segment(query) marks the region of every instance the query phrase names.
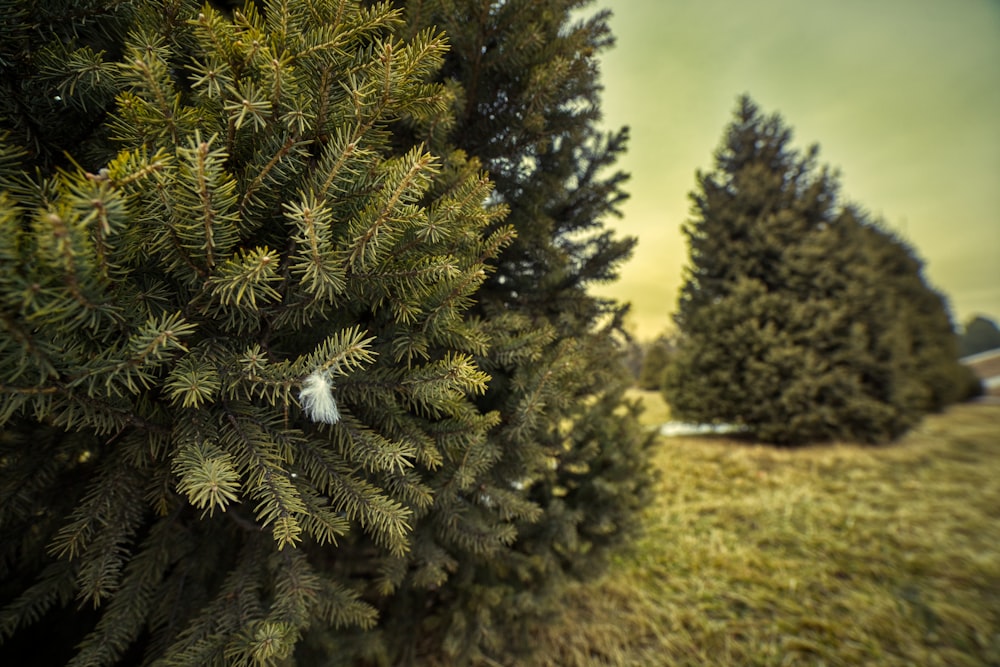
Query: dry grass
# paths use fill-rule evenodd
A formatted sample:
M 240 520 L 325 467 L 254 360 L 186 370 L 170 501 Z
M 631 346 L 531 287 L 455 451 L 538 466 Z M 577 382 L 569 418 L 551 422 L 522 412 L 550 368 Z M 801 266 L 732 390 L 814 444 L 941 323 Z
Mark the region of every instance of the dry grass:
M 534 664 L 564 667 L 591 665 L 921 665 L 925 666 L 1000 665 L 1000 405 L 965 405 L 926 420 L 923 426 L 895 445 L 879 448 L 840 445 L 784 450 L 706 438 L 662 439 L 657 461 L 662 473 L 657 501 L 646 511 L 646 535 L 618 560 L 602 580 L 571 588 L 566 594 L 564 619 L 532 637 L 541 654 Z

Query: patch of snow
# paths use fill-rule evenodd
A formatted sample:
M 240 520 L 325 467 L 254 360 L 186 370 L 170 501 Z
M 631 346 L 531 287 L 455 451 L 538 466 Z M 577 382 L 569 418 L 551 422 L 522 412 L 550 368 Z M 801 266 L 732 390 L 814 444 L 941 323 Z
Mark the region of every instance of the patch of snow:
M 960 358 L 958 362 L 965 364 L 974 363 L 994 358 L 995 357 L 1000 357 L 1000 348 L 994 348 L 996 349 L 989 350 Z
M 670 437 L 715 434 L 724 434 L 738 432 L 742 430 L 739 426 L 728 424 L 696 424 L 670 421 L 659 427 L 659 433 L 664 436 Z

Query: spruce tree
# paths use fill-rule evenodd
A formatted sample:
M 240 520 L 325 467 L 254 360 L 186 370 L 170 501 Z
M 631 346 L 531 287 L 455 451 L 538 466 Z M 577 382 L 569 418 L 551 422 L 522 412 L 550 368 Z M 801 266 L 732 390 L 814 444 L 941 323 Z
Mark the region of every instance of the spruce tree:
M 643 346 L 643 353 L 641 369 L 638 379 L 639 388 L 649 391 L 659 391 L 662 387 L 665 373 L 675 348 L 675 341 L 669 335 L 662 335 L 653 341 Z
M 665 391 L 675 416 L 692 421 L 732 423 L 760 440 L 788 444 L 837 439 L 881 442 L 899 436 L 929 410 L 937 410 L 959 398 L 961 382 L 946 301 L 926 284 L 914 251 L 871 220 L 858 207 L 838 205 L 838 182 L 829 169 L 818 165 L 816 146 L 802 153 L 791 147 L 792 132 L 778 115 L 764 116 L 747 96 L 742 98 L 715 158 L 714 171 L 698 174 L 699 190 L 692 194 L 694 216 L 685 227 L 692 254 L 676 317 L 683 338 L 666 377 Z
M 629 532 L 646 483 L 645 446 L 630 406 L 622 405 L 617 346 L 619 307 L 586 294 L 589 282 L 611 278 L 632 242 L 614 240 L 601 223 L 620 198 L 621 175 L 602 177 L 624 138 L 598 135 L 595 53 L 609 42 L 603 15 L 568 31 L 571 3 L 554 3 L 533 36 L 535 51 L 517 51 L 514 3 L 466 3 L 493 26 L 480 37 L 507 56 L 527 53 L 536 69 L 559 53 L 568 62 L 523 83 L 524 60 L 479 73 L 489 82 L 503 70 L 523 85 L 509 120 L 533 112 L 531 140 L 492 150 L 507 128 L 470 121 L 514 96 L 513 82 L 482 91 L 458 74 L 476 51 L 461 48 L 463 22 L 453 3 L 365 4 L 346 0 L 270 1 L 222 11 L 183 0 L 165 3 L 71 0 L 51 3 L 11 2 L 0 48 L 0 323 L 0 659 L 31 651 L 36 664 L 403 664 L 443 652 L 460 663 L 495 654 L 544 600 L 543 584 L 586 569 Z M 548 190 L 503 170 L 530 164 Z
M 1000 348 L 1000 330 L 994 320 L 981 315 L 977 315 L 967 321 L 959 340 L 959 354 L 964 357 Z
M 493 197 L 510 210 L 504 221 L 518 232 L 512 244 L 503 249 L 470 310 L 488 322 L 493 341 L 487 355 L 477 359 L 493 378 L 478 404 L 483 410 L 498 411 L 502 422 L 486 436 L 498 455 L 481 502 L 516 491 L 533 501 L 538 513 L 517 518 L 517 539 L 499 556 L 453 553 L 464 573 L 448 580 L 438 592 L 438 598 L 461 600 L 459 605 L 439 605 L 447 653 L 465 661 L 530 649 L 530 627 L 555 613 L 552 592 L 566 576 L 587 576 L 600 570 L 608 551 L 629 537 L 650 490 L 649 449 L 653 441 L 636 423 L 637 408 L 623 398 L 631 381 L 625 363 L 624 306 L 589 293 L 591 285 L 616 278 L 617 267 L 630 255 L 635 239 L 619 239 L 607 225 L 623 198 L 624 174 L 611 169 L 627 142 L 626 129 L 608 134 L 600 130 L 599 54 L 612 44 L 607 11 L 583 16 L 590 0 L 409 0 L 397 3 L 406 9 L 408 37 L 432 25 L 443 28 L 451 43 L 439 80 L 456 93 L 455 126 L 413 136 L 444 152 L 456 149 L 482 160 L 496 186 Z M 419 608 L 403 607 L 397 617 L 406 624 L 419 615 Z M 481 505 L 469 510 L 470 519 L 483 510 Z
M 499 419 L 472 401 L 489 379 L 472 358 L 486 350 L 488 331 L 465 311 L 498 251 L 514 234 L 497 222 L 503 207 L 485 205 L 491 186 L 476 164 L 457 154 L 435 155 L 419 144 L 394 148 L 387 128 L 401 116 L 417 127 L 447 121 L 450 91 L 427 81 L 440 65 L 446 40 L 429 30 L 404 41 L 392 34 L 401 19 L 387 4 L 364 9 L 351 2 L 269 3 L 259 12 L 251 5 L 231 15 L 180 2 L 69 6 L 39 15 L 25 2 L 21 30 L 4 54 L 5 109 L 2 172 L 0 389 L 3 599 L 0 634 L 4 639 L 36 621 L 68 624 L 81 631 L 71 664 L 113 664 L 127 655 L 160 664 L 272 664 L 289 656 L 302 638 L 324 645 L 325 629 L 373 626 L 379 613 L 370 591 L 391 591 L 404 575 L 425 585 L 444 576 L 434 549 L 415 538 L 415 524 L 432 520 L 450 539 L 492 544 L 511 532 L 472 534 L 440 504 L 475 487 L 490 461 L 484 435 Z M 529 511 L 526 499 L 503 503 L 507 517 Z M 66 616 L 78 604 L 96 611 Z M 47 40 L 28 39 L 39 25 Z M 48 135 L 43 117 L 59 128 Z M 70 128 L 57 122 L 64 108 Z

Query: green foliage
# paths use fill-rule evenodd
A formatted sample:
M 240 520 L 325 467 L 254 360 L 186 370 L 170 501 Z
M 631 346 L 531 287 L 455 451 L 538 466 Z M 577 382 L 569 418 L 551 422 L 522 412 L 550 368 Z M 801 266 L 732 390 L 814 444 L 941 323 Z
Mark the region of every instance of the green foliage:
M 975 316 L 967 322 L 959 339 L 959 354 L 963 357 L 1000 348 L 1000 329 L 993 320 L 983 316 Z
M 409 124 L 407 136 L 443 153 L 456 149 L 481 158 L 496 186 L 493 199 L 510 209 L 505 221 L 518 231 L 513 243 L 503 249 L 471 308 L 488 330 L 493 345 L 476 359 L 492 379 L 477 405 L 500 414 L 500 423 L 487 434 L 486 456 L 468 461 L 486 472 L 479 484 L 446 489 L 437 501 L 480 530 L 483 539 L 470 543 L 427 542 L 428 556 L 446 548 L 454 576 L 436 576 L 433 596 L 399 595 L 383 617 L 387 649 L 377 659 L 389 665 L 442 648 L 446 658 L 459 664 L 517 661 L 517 655 L 532 649 L 525 630 L 555 614 L 552 593 L 568 575 L 585 576 L 598 571 L 609 549 L 620 544 L 635 530 L 637 510 L 645 504 L 649 488 L 648 449 L 652 440 L 637 426 L 634 407 L 625 398 L 623 306 L 588 294 L 590 285 L 615 278 L 617 266 L 629 256 L 634 239 L 619 239 L 604 225 L 623 198 L 624 173 L 606 173 L 624 149 L 625 131 L 606 135 L 597 128 L 600 112 L 597 55 L 611 43 L 606 12 L 583 18 L 583 1 L 411 0 L 397 3 L 406 9 L 406 39 L 434 25 L 446 31 L 451 47 L 439 77 L 455 94 L 453 126 Z M 515 531 L 496 524 L 496 512 L 510 520 Z
M 638 380 L 638 385 L 640 389 L 651 391 L 659 390 L 663 386 L 664 375 L 669 364 L 671 356 L 675 348 L 674 342 L 666 336 L 662 336 L 645 346 L 640 374 Z
M 348 0 L 266 1 L 224 11 L 182 0 L 165 3 L 70 0 L 52 3 L 13 2 L 0 53 L 0 656 L 79 665 L 402 664 L 430 655 L 471 663 L 529 648 L 512 640 L 551 609 L 547 596 L 564 575 L 589 573 L 631 530 L 648 490 L 647 449 L 621 370 L 621 306 L 588 295 L 587 285 L 612 278 L 634 242 L 616 239 L 601 223 L 621 199 L 622 174 L 601 175 L 623 149 L 624 134 L 599 135 L 595 53 L 609 44 L 605 14 L 571 25 L 570 13 L 584 3 L 552 1 L 540 15 L 521 2 L 363 3 Z M 41 646 L 35 638 L 56 629 L 65 640 Z
M 854 207 L 837 207 L 837 182 L 828 169 L 818 167 L 815 146 L 803 154 L 790 148 L 791 133 L 778 116 L 764 117 L 745 96 L 717 154 L 715 171 L 698 175 L 699 191 L 693 194 L 695 217 L 684 227 L 691 246 L 691 260 L 676 319 L 684 337 L 665 378 L 665 390 L 674 415 L 690 421 L 735 423 L 760 440 L 786 444 L 835 439 L 880 442 L 898 437 L 928 411 L 938 410 L 962 397 L 964 379 L 956 359 L 955 339 L 945 299 L 926 285 L 915 251 Z
M 415 522 L 433 512 L 438 491 L 459 478 L 468 490 L 485 472 L 485 433 L 499 418 L 474 406 L 489 379 L 472 358 L 486 348 L 486 326 L 466 313 L 492 259 L 514 237 L 499 206 L 484 206 L 492 188 L 475 163 L 456 153 L 435 156 L 419 145 L 392 146 L 387 124 L 404 115 L 415 123 L 446 117 L 451 92 L 427 79 L 441 64 L 446 41 L 426 30 L 405 41 L 392 34 L 402 21 L 391 7 L 329 2 L 274 4 L 225 15 L 189 4 L 109 6 L 95 4 L 79 10 L 116 18 L 92 27 L 23 5 L 24 27 L 39 20 L 48 43 L 13 38 L 4 52 L 5 131 L 2 146 L 0 417 L 4 429 L 0 467 L 3 584 L 0 634 L 5 640 L 73 598 L 100 611 L 92 630 L 83 625 L 72 664 L 115 664 L 130 650 L 163 664 L 272 664 L 289 656 L 304 634 L 321 628 L 372 627 L 378 611 L 365 586 L 400 561 L 420 575 L 413 539 Z M 54 103 L 31 95 L 36 86 L 58 91 L 58 104 L 73 109 L 46 134 L 33 134 L 36 107 Z M 73 136 L 81 114 L 92 119 L 88 135 Z M 304 399 L 311 385 L 322 399 L 325 413 Z M 447 517 L 455 541 L 465 536 L 464 526 Z

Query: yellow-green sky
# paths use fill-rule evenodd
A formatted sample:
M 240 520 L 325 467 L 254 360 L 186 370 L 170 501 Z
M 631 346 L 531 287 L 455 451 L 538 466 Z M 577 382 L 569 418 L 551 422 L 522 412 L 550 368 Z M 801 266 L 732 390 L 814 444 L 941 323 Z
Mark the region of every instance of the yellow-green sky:
M 597 291 L 633 303 L 632 324 L 641 339 L 650 339 L 668 327 L 688 250 L 678 228 L 688 216 L 695 169 L 708 169 L 740 93 L 748 92 L 766 113 L 777 111 L 794 130 L 798 147 L 819 143 L 821 161 L 841 171 L 842 195 L 879 216 L 911 242 L 927 263 L 926 276 L 949 297 L 956 320 L 962 322 L 977 312 L 1000 318 L 1000 0 L 598 0 L 596 6 L 610 8 L 617 45 L 602 57 L 603 107 L 607 127 L 631 126 L 630 149 L 618 166 L 631 173 L 624 219 L 610 221 L 620 233 L 639 237 L 639 246 L 618 282 Z

